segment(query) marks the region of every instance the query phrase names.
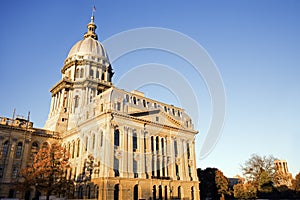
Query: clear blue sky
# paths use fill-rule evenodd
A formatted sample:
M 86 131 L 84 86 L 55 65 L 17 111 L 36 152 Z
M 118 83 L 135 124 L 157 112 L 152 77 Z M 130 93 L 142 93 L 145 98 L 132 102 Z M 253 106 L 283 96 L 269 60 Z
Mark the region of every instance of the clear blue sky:
M 47 1 L 33 0 L 21 1 L 11 0 L 2 2 L 0 9 L 1 26 L 0 49 L 0 82 L 1 86 L 0 115 L 10 117 L 15 107 L 18 114 L 26 116 L 29 110 L 31 114 L 31 119 L 37 127 L 43 127 L 48 114 L 51 94 L 49 90 L 61 77 L 60 71 L 70 48 L 83 36 L 90 18 L 92 5 L 96 5 L 95 21 L 98 26 L 97 33 L 101 42 L 117 33 L 135 28 L 148 27 L 160 27 L 172 29 L 188 35 L 203 46 L 217 65 L 222 77 L 226 91 L 226 118 L 222 135 L 213 151 L 203 159 L 197 158 L 197 167 L 217 167 L 230 177 L 241 173 L 240 166 L 254 153 L 261 155 L 271 155 L 288 161 L 289 169 L 294 175 L 300 171 L 299 147 L 300 135 L 300 17 L 300 0 L 271 0 L 185 1 L 157 0 L 149 1 L 133 0 L 127 1 L 57 0 Z M 114 63 L 115 81 L 124 73 L 136 65 L 152 62 L 160 63 L 172 66 L 186 77 L 197 91 L 200 106 L 199 121 L 195 123 L 199 132 L 196 145 L 197 154 L 206 135 L 211 116 L 210 98 L 203 82 L 198 85 L 199 81 L 188 69 L 187 63 L 166 53 L 149 50 L 130 54 Z M 176 99 L 170 95 L 164 95 L 160 88 L 146 88 L 142 88 L 146 95 L 170 103 L 176 104 Z M 193 111 L 187 110 L 193 117 Z

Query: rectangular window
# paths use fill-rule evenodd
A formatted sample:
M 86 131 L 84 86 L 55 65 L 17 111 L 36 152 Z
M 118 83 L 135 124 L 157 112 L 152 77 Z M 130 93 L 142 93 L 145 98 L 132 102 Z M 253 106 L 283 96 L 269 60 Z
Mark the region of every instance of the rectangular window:
M 121 110 L 121 103 L 119 102 L 117 102 L 116 106 L 116 110 L 119 111 Z
M 120 173 L 119 175 L 119 161 L 115 156 L 114 158 L 114 169 L 115 177 L 119 177 Z
M 95 134 L 93 134 L 92 141 L 92 149 L 96 148 L 95 147 Z
M 138 178 L 137 167 L 137 161 L 133 160 L 133 168 L 134 178 Z
M 151 148 L 152 154 L 154 151 L 154 139 L 152 135 L 151 137 Z
M 174 144 L 174 149 L 175 157 L 179 156 L 178 155 L 177 142 L 175 139 Z
M 114 132 L 114 146 L 117 147 L 119 146 L 119 131 L 117 128 Z
M 176 163 L 175 165 L 175 171 L 177 178 L 177 180 L 180 180 L 179 171 L 179 167 Z
M 133 133 L 132 139 L 133 141 L 133 151 L 134 153 L 137 149 L 137 138 L 136 133 Z
M 189 160 L 190 158 L 190 152 L 189 143 L 187 143 L 187 156 Z

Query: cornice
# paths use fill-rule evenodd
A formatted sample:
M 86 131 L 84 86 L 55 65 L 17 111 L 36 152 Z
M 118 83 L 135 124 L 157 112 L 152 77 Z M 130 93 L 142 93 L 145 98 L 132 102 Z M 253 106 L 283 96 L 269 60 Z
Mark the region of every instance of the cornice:
M 62 89 L 65 88 L 72 88 L 74 83 L 69 79 L 68 78 L 64 78 L 61 80 L 52 87 L 50 91 L 52 93 L 52 97 L 54 95 Z
M 31 134 L 35 136 L 43 137 L 57 139 L 61 139 L 61 138 L 58 132 L 51 131 L 43 129 L 35 128 L 29 128 L 13 126 L 5 125 L 0 124 L 0 129 L 5 129 L 18 131 L 23 132 L 29 134 Z

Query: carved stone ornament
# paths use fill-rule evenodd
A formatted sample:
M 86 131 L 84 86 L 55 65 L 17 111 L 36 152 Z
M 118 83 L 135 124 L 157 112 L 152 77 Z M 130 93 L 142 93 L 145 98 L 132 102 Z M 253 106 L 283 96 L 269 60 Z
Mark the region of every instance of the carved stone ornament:
M 118 149 L 115 149 L 115 157 L 118 159 L 122 158 L 123 154 L 122 155 L 122 150 Z
M 141 157 L 140 153 L 134 153 L 134 160 L 139 161 Z

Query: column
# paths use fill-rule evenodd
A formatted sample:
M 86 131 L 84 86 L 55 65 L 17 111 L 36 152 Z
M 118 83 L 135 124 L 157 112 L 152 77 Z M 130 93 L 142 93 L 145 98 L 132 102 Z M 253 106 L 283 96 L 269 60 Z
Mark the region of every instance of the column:
M 145 147 L 144 139 L 145 137 L 144 130 L 141 130 L 139 135 L 138 136 L 140 142 L 138 143 L 140 144 L 139 147 L 138 151 L 140 155 L 139 166 L 140 166 L 139 173 L 139 177 L 144 178 L 146 178 L 145 161 L 144 163 L 145 159 L 145 155 L 146 157 L 144 149 Z
M 191 153 L 190 157 L 192 161 L 192 165 L 191 168 L 192 172 L 192 176 L 193 180 L 197 180 L 196 163 L 195 147 L 195 141 L 194 139 L 191 143 L 190 141 L 190 155 Z
M 122 160 L 123 161 L 119 163 L 120 165 L 120 176 L 123 177 L 128 177 L 128 127 L 123 127 L 123 131 L 124 133 L 122 134 L 122 138 L 123 142 L 120 142 L 123 144 L 121 149 L 123 153 Z
M 146 159 L 145 163 L 146 167 L 146 171 L 149 177 L 151 177 L 152 173 L 151 175 L 152 171 L 151 173 L 152 169 L 152 160 L 151 145 L 151 139 L 150 135 L 152 135 L 146 132 L 145 134 L 146 140 L 146 153 L 145 151 L 146 155 L 145 153 Z
M 106 133 L 106 137 L 107 141 L 105 141 L 104 147 L 105 151 L 106 151 L 104 155 L 105 157 L 105 161 L 106 166 L 104 166 L 104 176 L 107 175 L 110 177 L 114 177 L 113 165 L 114 157 L 114 143 L 113 145 L 114 137 L 114 128 L 116 128 L 112 125 L 111 125 L 109 120 L 107 120 Z
M 167 161 L 168 163 L 167 148 L 167 137 L 164 138 L 164 144 L 165 142 L 164 147 L 164 160 L 165 160 L 164 164 L 165 176 L 168 177 L 168 168 Z
M 183 171 L 184 173 L 184 179 L 186 180 L 190 180 L 189 176 L 188 167 L 188 163 L 187 152 L 186 145 L 187 147 L 186 140 L 182 140 L 182 151 L 183 149 L 182 163 L 184 167 Z
M 156 143 L 156 138 L 157 137 L 153 136 L 153 157 L 152 162 L 154 163 L 152 163 L 154 167 L 153 168 L 155 178 L 157 175 L 157 153 L 156 148 L 157 150 Z
M 131 178 L 133 178 L 133 147 L 132 140 L 133 132 L 132 128 L 129 128 L 128 131 L 128 147 L 127 151 L 128 155 L 128 176 Z
M 171 178 L 175 179 L 173 180 L 177 180 L 177 178 L 175 172 L 175 161 L 174 144 L 174 137 L 168 137 L 169 148 L 169 152 L 168 157 L 169 157 L 168 162 L 168 170 Z
M 52 96 L 51 99 L 50 112 L 51 117 L 52 115 L 52 113 L 54 109 L 54 96 Z

